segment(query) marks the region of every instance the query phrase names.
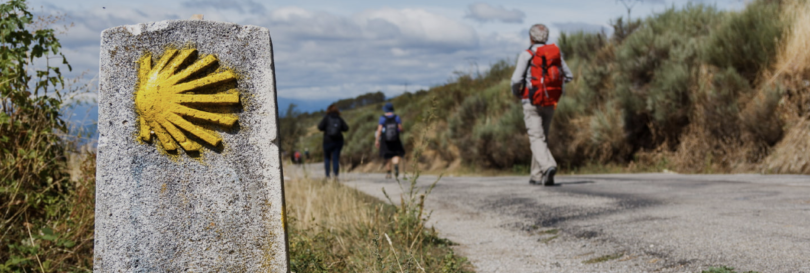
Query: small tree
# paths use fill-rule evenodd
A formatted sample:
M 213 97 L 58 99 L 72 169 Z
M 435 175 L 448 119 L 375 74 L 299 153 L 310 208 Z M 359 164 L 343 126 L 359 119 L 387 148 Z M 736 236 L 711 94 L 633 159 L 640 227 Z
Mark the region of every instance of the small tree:
M 632 8 L 638 3 L 643 2 L 643 0 L 618 0 L 615 2 L 621 3 L 624 5 L 627 11 L 628 16 L 627 17 L 627 21 L 630 22 L 630 17 Z
M 300 125 L 302 114 L 297 109 L 297 105 L 291 103 L 288 107 L 284 116 L 279 119 L 279 123 L 280 133 L 279 137 L 281 149 L 286 152 L 294 153 L 300 138 L 304 133 L 304 128 Z
M 71 258 L 62 254 L 75 252 L 76 243 L 68 238 L 68 234 L 77 232 L 65 227 L 66 221 L 71 221 L 67 215 L 73 210 L 66 204 L 71 188 L 66 170 L 65 146 L 59 135 L 66 133 L 66 123 L 61 119 L 59 111 L 62 104 L 60 89 L 64 88 L 64 81 L 60 69 L 61 64 L 72 69 L 60 51 L 61 46 L 52 29 L 38 27 L 24 0 L 11 0 L 0 4 L 0 212 L 3 216 L 0 226 L 0 272 L 65 271 L 75 267 L 65 267 L 64 263 L 76 263 L 75 257 Z M 51 58 L 62 61 L 59 65 L 52 66 Z

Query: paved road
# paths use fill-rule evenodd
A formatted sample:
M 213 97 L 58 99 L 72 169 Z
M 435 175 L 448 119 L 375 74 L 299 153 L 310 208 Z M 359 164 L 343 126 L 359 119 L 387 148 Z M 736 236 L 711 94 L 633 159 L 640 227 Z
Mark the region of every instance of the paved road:
M 741 272 L 752 270 L 762 272 L 810 272 L 810 176 L 709 175 L 643 174 L 618 174 L 614 175 L 558 176 L 559 186 L 545 187 L 528 185 L 526 177 L 443 177 L 427 200 L 427 206 L 433 210 L 431 222 L 441 235 L 459 244 L 456 251 L 468 257 L 479 272 L 699 272 L 711 266 L 725 265 L 734 267 Z M 394 197 L 400 192 L 397 182 L 384 179 L 383 174 L 346 174 L 341 182 L 382 199 L 381 187 Z M 435 180 L 436 176 L 423 176 L 417 185 L 424 186 Z

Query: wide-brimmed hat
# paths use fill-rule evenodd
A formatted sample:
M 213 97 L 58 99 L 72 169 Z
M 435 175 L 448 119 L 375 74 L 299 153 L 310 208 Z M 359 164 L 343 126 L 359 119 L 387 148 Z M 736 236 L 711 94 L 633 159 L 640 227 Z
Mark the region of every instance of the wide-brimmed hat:
M 383 109 L 384 112 L 394 112 L 394 107 L 392 103 L 389 102 L 385 104 L 382 109 Z

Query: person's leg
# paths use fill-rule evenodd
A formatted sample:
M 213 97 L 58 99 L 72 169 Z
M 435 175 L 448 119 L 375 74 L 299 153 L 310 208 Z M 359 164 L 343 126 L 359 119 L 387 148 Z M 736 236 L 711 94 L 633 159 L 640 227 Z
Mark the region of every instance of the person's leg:
M 556 167 L 556 162 L 553 158 L 547 146 L 546 133 L 544 129 L 545 125 L 542 117 L 546 115 L 550 126 L 550 116 L 545 109 L 541 111 L 541 109 L 526 102 L 523 106 L 524 120 L 529 138 L 530 142 L 530 146 L 532 153 L 533 161 L 531 173 L 531 179 L 537 181 L 541 181 L 545 171 L 551 167 Z M 533 164 L 535 159 L 537 164 Z M 542 111 L 544 115 L 540 115 Z M 553 115 L 553 108 L 551 113 Z
M 538 112 L 542 119 L 544 136 L 547 142 L 548 138 L 548 135 L 550 131 L 550 127 L 552 122 L 553 115 L 555 110 L 553 106 L 548 106 L 550 107 L 540 107 L 538 108 Z M 556 160 L 553 165 L 556 166 Z M 553 161 L 553 157 L 552 155 L 552 159 Z
M 340 154 L 343 144 L 343 142 L 341 142 L 337 144 L 332 153 L 333 169 L 334 173 L 334 177 L 337 178 L 339 174 L 339 160 Z
M 557 169 L 557 164 L 552 154 L 548 148 L 548 137 L 553 116 L 555 110 L 553 106 L 546 107 L 539 107 L 538 112 L 541 117 L 545 142 L 546 142 L 547 152 L 546 162 L 539 163 L 546 166 L 545 177 L 544 185 L 549 186 L 555 184 L 554 179 Z
M 334 145 L 329 144 L 325 144 L 324 147 L 324 159 L 325 177 L 328 178 L 330 177 L 330 163 L 332 151 L 332 146 Z
M 399 171 L 399 165 L 400 157 L 398 156 L 396 156 L 391 159 L 391 163 L 393 164 L 394 168 L 394 173 L 395 177 L 398 177 Z
M 385 161 L 386 177 L 387 178 L 391 178 L 391 164 L 392 158 L 386 158 Z
M 538 112 L 540 116 L 542 121 L 543 131 L 543 143 L 546 148 L 546 156 L 541 159 L 537 159 L 542 161 L 538 162 L 547 169 L 552 167 L 557 168 L 557 163 L 553 156 L 548 147 L 548 136 L 550 129 L 554 112 L 554 106 L 550 106 L 548 107 L 539 107 Z
M 531 157 L 530 178 L 530 183 L 533 184 L 541 183 L 542 173 L 543 175 L 542 169 L 539 163 L 534 156 Z

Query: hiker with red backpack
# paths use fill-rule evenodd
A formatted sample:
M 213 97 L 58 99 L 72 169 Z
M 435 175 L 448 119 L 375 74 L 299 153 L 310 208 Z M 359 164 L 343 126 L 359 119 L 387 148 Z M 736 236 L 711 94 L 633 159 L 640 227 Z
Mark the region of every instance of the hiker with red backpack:
M 401 120 L 399 116 L 394 114 L 394 109 L 393 104 L 389 102 L 383 106 L 384 115 L 382 115 L 379 119 L 377 130 L 375 134 L 375 145 L 380 151 L 380 155 L 385 161 L 387 173 L 386 178 L 392 178 L 391 172 L 392 164 L 395 172 L 393 177 L 398 177 L 399 172 L 399 168 L 398 164 L 401 158 L 405 153 L 404 147 L 401 141 L 400 135 L 403 129 Z
M 301 159 L 300 161 L 301 155 L 299 151 L 295 151 L 293 155 L 293 163 L 296 164 L 301 164 Z
M 549 29 L 544 24 L 535 24 L 530 28 L 529 33 L 531 44 L 530 48 L 520 53 L 517 61 L 516 68 L 511 78 L 511 86 L 513 95 L 519 97 L 523 105 L 524 120 L 528 133 L 532 155 L 530 178 L 529 184 L 550 186 L 554 185 L 554 176 L 557 170 L 557 164 L 548 147 L 547 140 L 552 118 L 558 102 L 563 93 L 563 84 L 572 80 L 573 75 L 564 61 L 561 50 L 554 44 L 547 44 Z
M 347 132 L 349 128 L 345 121 L 340 116 L 340 112 L 336 104 L 332 104 L 327 107 L 326 114 L 317 127 L 319 130 L 324 132 L 323 141 L 324 163 L 326 178 L 330 178 L 330 165 L 334 173 L 334 179 L 337 180 L 339 173 L 339 159 L 341 150 L 344 144 L 344 138 L 342 132 Z

